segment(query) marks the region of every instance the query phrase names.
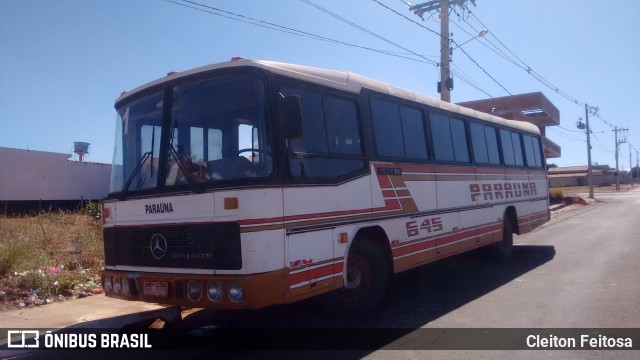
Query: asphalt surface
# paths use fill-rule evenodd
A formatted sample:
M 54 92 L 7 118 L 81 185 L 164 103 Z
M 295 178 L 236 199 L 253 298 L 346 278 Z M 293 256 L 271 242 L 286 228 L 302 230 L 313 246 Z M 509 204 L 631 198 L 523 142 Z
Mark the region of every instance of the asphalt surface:
M 480 327 L 533 328 L 640 328 L 640 220 L 640 189 L 627 192 L 596 194 L 597 202 L 582 209 L 566 213 L 558 220 L 553 220 L 537 231 L 515 238 L 516 249 L 522 250 L 526 248 L 548 249 L 553 258 L 516 277 L 508 283 L 424 325 L 430 328 Z M 556 351 L 476 352 L 459 351 L 455 352 L 429 352 L 429 358 L 451 358 L 468 359 L 506 357 L 511 358 L 640 358 L 640 351 Z M 417 351 L 389 352 L 381 351 L 373 354 L 373 358 L 414 357 L 425 354 Z
M 389 359 L 454 358 L 458 359 L 497 358 L 567 358 L 578 359 L 623 358 L 640 359 L 640 351 L 610 351 L 602 350 L 568 351 L 531 350 L 519 351 L 423 351 L 425 330 L 472 328 L 640 328 L 640 188 L 625 193 L 595 194 L 598 201 L 590 205 L 556 209 L 551 221 L 530 234 L 515 237 L 514 259 L 508 263 L 489 262 L 480 250 L 431 264 L 396 276 L 387 301 L 378 313 L 352 318 L 336 317 L 322 311 L 317 300 L 305 301 L 285 306 L 277 306 L 257 311 L 229 312 L 202 310 L 183 313 L 185 319 L 176 326 L 183 329 L 255 329 L 279 327 L 290 329 L 336 329 L 347 338 L 361 339 L 364 329 L 396 328 L 406 330 L 393 336 L 378 347 L 352 351 L 290 351 L 258 352 L 237 350 L 216 354 L 222 357 L 241 358 L 283 357 L 288 358 L 360 358 Z M 175 357 L 206 358 L 211 354 L 206 351 L 181 352 L 145 353 L 142 357 L 165 358 Z M 20 358 L 68 358 L 84 353 L 39 351 L 26 354 Z M 118 358 L 140 357 L 140 352 L 116 352 Z M 114 352 L 101 352 L 95 358 L 111 358 Z M 176 338 L 173 348 L 179 349 L 181 345 Z

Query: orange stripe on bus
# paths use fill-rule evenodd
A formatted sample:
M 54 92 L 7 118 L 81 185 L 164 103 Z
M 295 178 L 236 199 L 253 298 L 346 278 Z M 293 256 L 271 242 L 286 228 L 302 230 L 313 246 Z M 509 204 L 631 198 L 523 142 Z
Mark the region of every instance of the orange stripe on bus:
M 501 228 L 501 224 L 492 224 L 478 229 L 474 229 L 455 233 L 450 233 L 450 235 L 446 235 L 441 237 L 437 236 L 426 238 L 421 242 L 410 245 L 409 246 L 399 247 L 392 250 L 393 256 L 396 257 L 427 249 L 437 246 L 444 245 L 449 243 L 467 238 L 471 239 L 477 236 L 477 234 L 491 231 L 495 231 Z

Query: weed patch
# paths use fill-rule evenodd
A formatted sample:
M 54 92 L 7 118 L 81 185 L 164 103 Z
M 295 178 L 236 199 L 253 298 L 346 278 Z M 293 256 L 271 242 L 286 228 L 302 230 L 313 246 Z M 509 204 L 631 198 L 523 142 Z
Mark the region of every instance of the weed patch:
M 99 288 L 99 272 L 103 265 L 103 247 L 102 234 L 96 209 L 79 212 L 52 212 L 29 216 L 15 217 L 0 216 L 0 308 L 10 308 L 18 304 L 37 304 L 37 299 L 42 303 L 78 296 L 87 295 Z

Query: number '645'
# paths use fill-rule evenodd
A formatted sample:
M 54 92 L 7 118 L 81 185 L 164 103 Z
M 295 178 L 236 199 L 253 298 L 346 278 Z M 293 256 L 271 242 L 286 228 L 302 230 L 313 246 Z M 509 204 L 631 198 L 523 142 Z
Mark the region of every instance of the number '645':
M 443 227 L 442 222 L 440 217 L 435 217 L 433 218 L 425 218 L 418 226 L 418 221 L 412 221 L 405 223 L 408 237 L 417 236 L 422 232 L 426 232 L 428 233 L 442 231 Z

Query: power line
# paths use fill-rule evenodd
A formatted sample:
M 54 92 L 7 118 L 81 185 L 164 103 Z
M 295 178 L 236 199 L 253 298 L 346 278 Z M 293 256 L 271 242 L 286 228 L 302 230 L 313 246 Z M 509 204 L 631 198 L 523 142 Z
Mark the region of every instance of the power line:
M 615 152 L 607 148 L 599 139 L 595 134 L 592 134 L 593 136 L 596 140 L 602 147 L 605 151 L 612 153 L 616 153 Z
M 419 57 L 424 59 L 429 62 L 437 66 L 437 62 L 431 60 L 396 43 L 382 36 L 359 25 L 339 15 L 308 0 L 300 0 L 305 3 L 333 17 L 350 25 L 364 32 L 388 43 L 412 54 Z
M 561 96 L 577 105 L 584 105 L 585 103 L 572 96 L 560 89 L 534 70 L 499 39 L 495 33 L 490 31 L 489 35 L 494 38 L 505 49 L 516 59 L 524 66 L 522 66 L 511 59 L 511 63 L 524 70 L 535 79 L 545 86 L 553 90 Z M 596 110 L 594 114 L 599 120 L 611 128 L 615 127 L 614 125 L 603 118 L 599 113 L 597 107 L 595 107 Z M 475 14 L 471 13 L 471 17 L 476 20 L 479 24 L 485 28 L 487 28 L 486 26 Z M 484 39 L 488 42 L 491 42 L 487 39 Z M 468 25 L 473 28 L 469 23 Z
M 319 35 L 261 20 L 213 7 L 193 1 L 185 0 L 165 0 L 165 1 L 178 5 L 225 18 L 272 30 L 283 32 L 289 34 L 342 45 L 366 50 L 387 55 L 414 61 L 416 62 L 425 63 L 437 66 L 437 62 L 423 57 L 423 60 L 397 54 L 389 51 L 371 48 Z
M 452 65 L 451 73 L 456 76 L 460 78 L 464 82 L 468 84 L 480 92 L 484 93 L 486 95 L 490 98 L 491 98 L 495 97 L 493 96 L 481 87 L 481 85 L 470 76 L 461 69 L 454 63 L 450 64 Z
M 493 46 L 493 48 L 484 42 L 479 39 L 479 36 L 473 34 L 468 31 L 455 22 L 452 22 L 452 24 L 468 35 L 472 37 L 472 39 L 477 41 L 486 48 L 507 61 L 524 70 L 526 70 L 522 66 L 512 59 L 508 57 L 508 55 L 502 51 L 496 46 L 485 38 L 485 42 L 486 41 Z M 474 28 L 468 23 L 466 24 L 473 29 L 477 34 L 481 32 Z
M 557 127 L 556 125 L 556 127 L 566 131 L 577 133 L 584 133 L 584 131 L 578 130 L 576 130 L 568 129 L 558 125 Z
M 605 124 L 609 126 L 610 128 L 614 128 L 615 126 L 610 123 L 604 119 L 603 119 L 599 113 L 598 111 L 595 115 L 597 118 Z
M 584 139 L 573 136 L 560 132 L 553 128 L 547 128 L 547 130 L 554 134 L 566 139 L 573 141 L 576 141 L 584 143 L 585 141 Z
M 381 6 L 401 17 L 417 25 L 438 36 L 440 38 L 441 34 L 423 25 L 404 15 L 391 8 L 377 0 L 372 0 Z
M 474 59 L 461 47 L 458 44 L 458 49 L 464 53 L 473 63 L 477 66 L 490 78 L 497 84 L 506 92 L 510 95 L 514 95 L 510 92 L 500 83 L 490 74 Z M 458 43 L 453 40 L 451 41 L 455 44 L 457 44 Z
M 584 102 L 580 101 L 574 97 L 571 96 L 544 78 L 538 73 L 534 70 L 525 62 L 521 59 L 508 47 L 496 36 L 494 32 L 490 32 L 489 34 L 498 41 L 499 44 L 503 47 L 525 67 L 519 66 L 519 67 L 524 69 L 527 73 L 533 77 L 545 86 L 553 90 L 561 96 L 570 101 L 578 105 L 584 105 Z M 473 13 L 470 15 L 479 23 L 486 28 L 486 25 Z

